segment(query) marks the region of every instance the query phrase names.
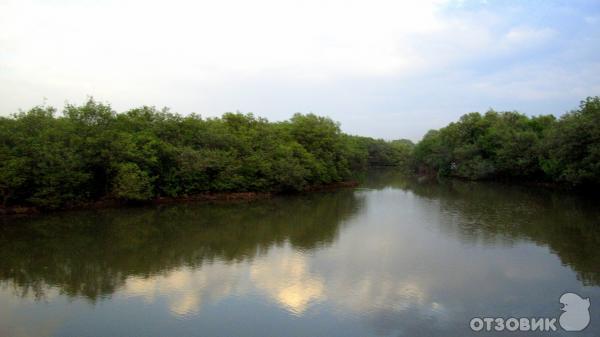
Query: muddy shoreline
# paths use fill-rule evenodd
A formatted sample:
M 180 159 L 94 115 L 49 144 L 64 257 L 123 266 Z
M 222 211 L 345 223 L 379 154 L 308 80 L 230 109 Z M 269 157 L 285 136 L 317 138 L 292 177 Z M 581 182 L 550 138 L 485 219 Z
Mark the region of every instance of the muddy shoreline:
M 344 188 L 351 188 L 359 185 L 358 181 L 343 181 L 329 184 L 310 186 L 299 192 L 292 192 L 288 193 L 282 192 L 209 192 L 192 195 L 176 197 L 159 197 L 143 202 L 126 202 L 116 199 L 110 198 L 89 202 L 80 203 L 75 205 L 71 205 L 56 209 L 43 209 L 38 207 L 25 205 L 4 207 L 0 206 L 0 216 L 9 215 L 21 215 L 47 213 L 62 211 L 93 209 L 113 208 L 126 207 L 134 205 L 155 205 L 185 203 L 220 202 L 230 202 L 251 201 L 270 198 L 277 195 L 312 193 L 314 192 L 329 191 Z

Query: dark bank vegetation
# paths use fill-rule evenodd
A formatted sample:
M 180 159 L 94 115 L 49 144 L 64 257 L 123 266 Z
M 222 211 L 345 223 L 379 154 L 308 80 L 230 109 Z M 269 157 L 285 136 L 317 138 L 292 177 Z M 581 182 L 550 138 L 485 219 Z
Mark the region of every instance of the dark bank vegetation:
M 600 185 L 600 97 L 591 97 L 581 102 L 579 109 L 566 113 L 558 119 L 551 115 L 529 117 L 517 112 L 498 112 L 491 110 L 484 114 L 472 113 L 462 116 L 460 120 L 438 130 L 429 131 L 413 150 L 413 166 L 417 172 L 472 179 L 494 179 L 545 182 L 580 188 L 587 188 Z
M 147 201 L 160 197 L 178 198 L 203 193 L 300 191 L 317 186 L 349 180 L 357 173 L 372 165 L 394 166 L 408 163 L 412 144 L 408 141 L 389 142 L 344 134 L 337 123 L 330 119 L 312 114 L 297 114 L 287 121 L 274 123 L 250 114 L 228 113 L 219 118 L 203 118 L 197 115 L 184 116 L 146 106 L 117 114 L 110 106 L 91 99 L 82 106 L 67 105 L 60 116 L 53 107 L 40 106 L 7 118 L 0 118 L 0 201 L 3 209 L 16 205 L 48 209 L 62 208 L 99 200 Z
M 81 106 L 67 105 L 60 116 L 53 107 L 41 106 L 0 120 L 0 211 L 21 206 L 49 209 L 63 208 L 105 200 L 146 201 L 161 198 L 187 198 L 194 195 L 237 192 L 277 192 L 300 191 L 351 180 L 370 166 L 394 166 L 419 173 L 473 179 L 517 180 L 557 184 L 581 188 L 600 186 L 600 97 L 583 100 L 579 108 L 558 118 L 548 115 L 530 117 L 514 111 L 504 112 L 469 113 L 442 129 L 429 131 L 416 146 L 408 140 L 385 141 L 341 133 L 339 124 L 328 118 L 309 114 L 296 114 L 289 121 L 271 122 L 251 114 L 227 113 L 219 118 L 204 118 L 195 114 L 184 116 L 146 106 L 117 114 L 109 105 L 90 100 Z

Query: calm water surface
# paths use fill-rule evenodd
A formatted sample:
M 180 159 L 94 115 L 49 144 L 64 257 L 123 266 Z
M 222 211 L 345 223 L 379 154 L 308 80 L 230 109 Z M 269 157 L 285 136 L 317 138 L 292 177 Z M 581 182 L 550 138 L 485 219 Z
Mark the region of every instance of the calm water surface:
M 591 299 L 591 325 L 577 336 L 600 336 L 600 203 L 596 200 L 542 190 L 497 184 L 450 181 L 444 183 L 418 182 L 388 171 L 372 172 L 361 188 L 278 198 L 249 203 L 187 205 L 61 213 L 29 218 L 3 218 L 0 227 L 0 336 L 441 336 L 490 335 L 470 332 L 468 323 L 472 317 L 557 317 L 561 314 L 558 298 L 567 290 Z M 560 331 L 546 335 L 568 335 Z

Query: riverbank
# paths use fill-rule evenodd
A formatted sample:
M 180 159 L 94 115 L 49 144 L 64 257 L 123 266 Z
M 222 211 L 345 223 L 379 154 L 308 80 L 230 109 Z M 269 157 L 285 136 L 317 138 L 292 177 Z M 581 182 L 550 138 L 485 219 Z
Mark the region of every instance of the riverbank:
M 108 198 L 101 200 L 70 205 L 56 209 L 44 209 L 39 207 L 23 205 L 4 207 L 0 206 L 0 216 L 15 215 L 22 215 L 86 209 L 96 209 L 126 207 L 134 205 L 153 205 L 183 203 L 222 202 L 248 202 L 256 200 L 270 198 L 276 195 L 289 194 L 297 194 L 330 191 L 342 188 L 353 188 L 360 184 L 353 180 L 319 185 L 310 186 L 300 191 L 284 192 L 209 192 L 176 197 L 157 197 L 148 201 L 138 202 L 124 201 L 114 198 Z
M 574 185 L 564 182 L 560 182 L 545 180 L 529 180 L 525 178 L 499 178 L 497 177 L 474 179 L 458 176 L 439 176 L 434 173 L 428 174 L 419 173 L 414 176 L 420 181 L 448 181 L 453 180 L 465 182 L 482 183 L 487 183 L 517 186 L 525 188 L 540 188 L 553 191 L 576 194 L 588 196 L 598 197 L 599 193 L 597 189 L 594 185 Z

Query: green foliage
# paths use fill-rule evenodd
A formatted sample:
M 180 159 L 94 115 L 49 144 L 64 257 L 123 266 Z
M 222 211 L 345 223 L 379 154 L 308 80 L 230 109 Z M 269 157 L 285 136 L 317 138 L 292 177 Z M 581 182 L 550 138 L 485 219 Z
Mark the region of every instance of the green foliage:
M 367 137 L 353 136 L 343 135 L 347 138 L 345 142 L 346 146 L 345 152 L 352 168 L 356 170 L 361 170 L 370 167 L 395 166 L 403 170 L 407 170 L 411 167 L 414 145 L 410 140 L 404 139 L 388 141 L 381 139 L 375 139 Z
M 135 163 L 123 163 L 118 166 L 116 176 L 113 183 L 113 192 L 116 197 L 124 200 L 141 201 L 146 200 L 152 197 L 152 179 L 148 176 L 147 172 L 142 171 Z
M 317 116 L 313 114 L 304 115 L 300 114 L 295 114 L 287 125 L 293 138 L 313 156 L 319 159 L 311 171 L 310 183 L 319 181 L 327 183 L 341 180 L 350 174 L 347 159 L 343 155 L 341 131 L 338 124 L 334 122 L 329 118 Z
M 431 131 L 417 144 L 413 152 L 415 169 L 421 172 L 472 179 L 520 179 L 553 181 L 570 184 L 574 186 L 590 185 L 600 185 L 600 97 L 592 97 L 582 102 L 579 109 L 566 114 L 557 121 L 552 115 L 531 117 L 515 112 L 498 112 L 491 110 L 484 114 L 472 113 L 462 116 L 458 122 L 451 123 L 442 129 Z
M 579 109 L 563 115 L 554 128 L 550 131 L 545 143 L 545 151 L 542 161 L 542 167 L 546 173 L 554 179 L 574 185 L 582 185 L 587 184 L 600 185 L 600 97 L 595 96 L 582 101 Z
M 60 117 L 55 117 L 55 109 L 48 107 L 36 107 L 8 118 L 0 118 L 0 200 L 4 207 L 12 205 L 30 205 L 46 208 L 58 208 L 81 202 L 110 198 L 137 201 L 142 201 L 161 196 L 176 197 L 208 192 L 247 191 L 300 191 L 310 186 L 352 179 L 355 172 L 366 169 L 368 165 L 398 165 L 406 163 L 413 144 L 404 142 L 390 142 L 342 134 L 338 124 L 330 119 L 313 115 L 296 114 L 288 121 L 272 123 L 251 114 L 227 113 L 220 118 L 202 118 L 197 115 L 181 116 L 168 111 L 145 106 L 116 114 L 109 105 L 91 99 L 81 106 L 67 105 Z
M 83 164 L 82 156 L 75 145 L 79 142 L 80 137 L 66 120 L 54 118 L 54 109 L 47 107 L 35 107 L 29 111 L 17 114 L 11 119 L 2 119 L 3 126 L 0 135 L 0 171 L 0 191 L 5 205 L 12 200 L 21 200 L 39 206 L 50 208 L 54 208 L 86 197 L 85 192 L 82 193 L 82 187 L 86 184 L 90 177 Z

